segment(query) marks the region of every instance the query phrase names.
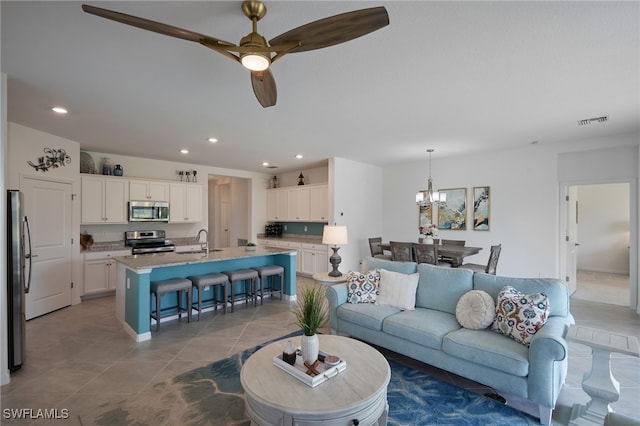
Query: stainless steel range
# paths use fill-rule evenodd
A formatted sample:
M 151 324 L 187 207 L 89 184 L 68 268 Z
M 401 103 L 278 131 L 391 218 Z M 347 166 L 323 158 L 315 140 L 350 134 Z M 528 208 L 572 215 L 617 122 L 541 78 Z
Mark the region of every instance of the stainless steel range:
M 129 231 L 125 232 L 125 246 L 129 246 L 132 247 L 132 254 L 150 254 L 162 252 L 171 252 L 175 251 L 175 245 L 169 240 L 165 239 L 165 231 L 161 230 L 155 230 L 151 231 Z

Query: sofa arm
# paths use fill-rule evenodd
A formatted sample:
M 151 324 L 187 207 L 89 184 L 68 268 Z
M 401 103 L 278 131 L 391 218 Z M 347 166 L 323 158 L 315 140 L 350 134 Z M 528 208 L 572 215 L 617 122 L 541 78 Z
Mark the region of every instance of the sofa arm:
M 337 309 L 339 306 L 347 302 L 348 291 L 347 290 L 347 285 L 344 283 L 338 283 L 340 284 L 335 284 L 326 288 L 326 297 L 328 301 L 329 319 L 330 327 L 333 332 L 338 332 Z
M 529 399 L 547 407 L 553 408 L 566 377 L 568 366 L 568 345 L 565 336 L 569 326 L 573 321 L 572 316 L 563 317 L 555 316 L 549 318 L 544 326 L 540 328 L 532 338 L 529 350 L 529 364 L 528 387 Z

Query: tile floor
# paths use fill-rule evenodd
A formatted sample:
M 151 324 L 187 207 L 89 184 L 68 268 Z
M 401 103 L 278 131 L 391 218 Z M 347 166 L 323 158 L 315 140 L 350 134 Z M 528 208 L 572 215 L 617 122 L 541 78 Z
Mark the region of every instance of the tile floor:
M 254 307 L 237 306 L 234 313 L 204 312 L 200 322 L 173 321 L 162 325 L 159 333 L 154 332 L 152 340 L 136 344 L 122 330 L 114 317 L 114 297 L 90 300 L 27 322 L 27 359 L 24 367 L 13 375 L 11 383 L 0 388 L 2 408 L 69 409 L 69 417 L 66 421 L 58 420 L 54 424 L 89 425 L 107 402 L 121 400 L 149 389 L 156 383 L 296 330 L 289 302 L 266 298 L 263 306 Z M 624 307 L 578 300 L 573 300 L 572 311 L 578 324 L 640 337 L 640 316 Z M 591 367 L 590 348 L 570 343 L 569 373 L 554 414 L 554 424 L 566 424 L 573 402 L 585 403 L 588 398 L 581 388 L 582 374 Z M 620 383 L 622 397 L 613 405 L 614 411 L 640 420 L 640 364 L 639 359 L 615 354 L 612 360 L 613 374 Z M 415 366 L 440 379 L 479 393 L 488 391 L 484 386 L 414 361 Z M 507 396 L 510 405 L 535 414 L 535 408 L 523 401 Z M 2 418 L 0 423 L 10 425 L 53 424 L 38 421 L 10 420 Z M 311 280 L 299 277 L 298 286 L 307 285 Z M 387 352 L 390 357 L 403 357 Z

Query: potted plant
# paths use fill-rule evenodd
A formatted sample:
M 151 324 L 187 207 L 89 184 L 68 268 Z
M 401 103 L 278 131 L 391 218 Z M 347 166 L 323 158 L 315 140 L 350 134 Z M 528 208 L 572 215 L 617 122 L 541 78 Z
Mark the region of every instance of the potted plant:
M 257 246 L 256 245 L 255 243 L 251 242 L 247 242 L 245 246 L 245 250 L 248 251 L 255 251 Z
M 85 232 L 80 235 L 80 244 L 83 248 L 84 250 L 88 250 L 93 245 L 94 241 L 92 235 Z
M 301 348 L 303 361 L 313 363 L 317 360 L 319 351 L 319 340 L 317 334 L 318 329 L 327 322 L 327 312 L 325 302 L 325 298 L 323 289 L 316 285 L 304 287 L 301 291 L 297 306 L 294 312 L 297 324 L 301 327 L 303 334 L 301 341 Z

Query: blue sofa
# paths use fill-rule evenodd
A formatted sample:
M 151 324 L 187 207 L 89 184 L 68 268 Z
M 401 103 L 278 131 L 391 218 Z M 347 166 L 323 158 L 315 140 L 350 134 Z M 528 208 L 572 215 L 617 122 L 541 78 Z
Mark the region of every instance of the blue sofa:
M 446 268 L 410 262 L 397 262 L 369 257 L 363 259 L 361 272 L 380 269 L 408 274 L 419 273 L 415 310 L 402 310 L 389 306 L 347 303 L 347 285 L 343 283 L 328 287 L 326 293 L 330 310 L 330 325 L 332 333 L 348 335 L 407 356 L 483 384 L 504 393 L 528 399 L 538 405 L 541 424 L 549 425 L 558 395 L 564 383 L 568 365 L 568 347 L 565 337 L 568 328 L 574 321 L 569 309 L 569 295 L 566 285 L 558 279 L 512 278 L 479 273 L 460 268 Z M 489 328 L 478 330 L 462 328 L 455 317 L 456 305 L 461 296 L 471 290 L 483 290 L 491 295 L 495 301 L 500 290 L 508 284 L 523 293 L 545 292 L 549 298 L 549 315 L 545 325 L 537 331 L 528 347 Z

